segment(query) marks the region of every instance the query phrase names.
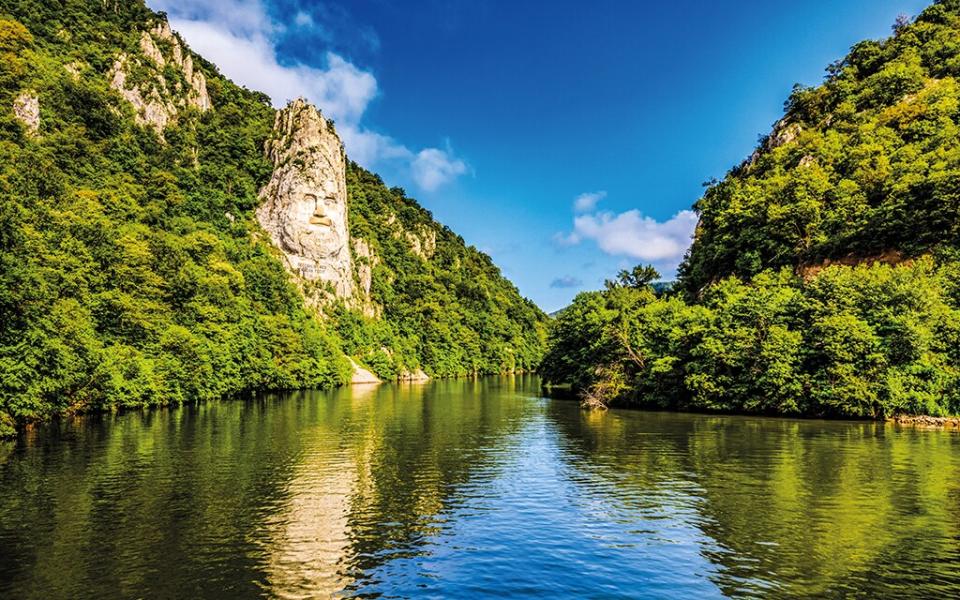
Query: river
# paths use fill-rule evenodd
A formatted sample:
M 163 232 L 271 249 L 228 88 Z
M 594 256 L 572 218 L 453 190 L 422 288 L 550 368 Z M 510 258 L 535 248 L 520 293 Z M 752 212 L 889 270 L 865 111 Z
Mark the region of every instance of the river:
M 0 445 L 0 598 L 50 598 L 581 597 L 611 598 L 810 597 L 940 597 L 960 595 L 960 433 L 897 428 L 883 423 L 838 422 L 632 411 L 582 412 L 574 402 L 541 398 L 537 378 L 519 376 L 302 392 L 173 409 L 81 417 L 36 428 L 17 441 Z

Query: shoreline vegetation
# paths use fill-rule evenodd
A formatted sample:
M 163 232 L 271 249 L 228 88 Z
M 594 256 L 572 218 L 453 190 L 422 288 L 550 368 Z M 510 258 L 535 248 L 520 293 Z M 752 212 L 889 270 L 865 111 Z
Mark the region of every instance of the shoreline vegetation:
M 84 412 L 59 414 L 43 421 L 33 421 L 22 424 L 15 432 L 0 437 L 0 441 L 11 441 L 22 435 L 32 435 L 38 427 L 92 417 L 116 416 L 147 411 L 163 411 L 192 406 L 200 406 L 202 402 L 175 404 L 162 404 L 132 407 L 116 406 Z M 884 423 L 892 426 L 936 430 L 960 430 L 960 416 L 950 417 L 934 417 L 926 415 L 900 415 L 879 420 L 850 417 L 827 419 L 841 421 Z M 382 381 L 375 383 L 352 383 L 341 387 L 378 385 L 419 386 L 435 381 L 535 375 L 530 370 L 496 374 L 478 374 L 426 380 L 404 380 Z M 564 401 L 581 401 L 570 386 L 565 384 L 554 385 L 543 383 L 540 388 L 547 398 Z M 691 414 L 726 416 L 750 416 L 775 419 L 819 419 L 821 418 L 801 415 L 759 414 L 725 411 L 685 411 Z M 275 390 L 265 390 L 247 395 L 221 399 L 211 402 L 235 402 L 254 401 L 267 394 L 288 394 L 306 390 L 299 388 Z M 673 410 L 632 407 L 615 407 L 630 410 L 657 412 L 682 412 Z M 607 410 L 607 405 L 583 407 L 593 410 Z M 323 391 L 332 391 L 336 388 L 319 388 Z
M 547 385 L 560 383 L 587 405 L 792 416 L 885 419 L 902 415 L 955 416 L 958 404 L 960 333 L 960 306 L 948 291 L 959 281 L 960 264 L 927 257 L 899 265 L 831 266 L 807 282 L 787 269 L 759 275 L 747 283 L 733 276 L 707 289 L 700 301 L 688 301 L 678 294 L 657 295 L 647 282 L 625 272 L 604 291 L 583 293 L 555 319 L 540 372 Z
M 100 407 L 74 412 L 63 412 L 52 415 L 45 419 L 25 421 L 16 425 L 5 432 L 0 432 L 0 442 L 12 440 L 23 434 L 27 434 L 43 426 L 73 419 L 111 415 L 120 416 L 125 414 L 172 410 L 183 407 L 198 407 L 206 403 L 235 402 L 256 401 L 267 395 L 282 395 L 308 391 L 332 392 L 336 390 L 350 387 L 369 388 L 386 385 L 392 385 L 402 387 L 426 385 L 435 382 L 445 382 L 461 380 L 477 380 L 493 377 L 515 377 L 534 376 L 537 372 L 530 370 L 516 370 L 497 373 L 478 373 L 429 378 L 400 378 L 388 380 L 347 382 L 339 385 L 313 388 L 284 388 L 256 390 L 233 396 L 217 399 L 175 403 L 157 403 L 146 405 L 113 405 L 106 407 Z
M 709 410 L 675 411 L 675 410 L 633 406 L 610 406 L 602 402 L 587 402 L 567 384 L 555 384 L 542 383 L 543 394 L 550 398 L 568 401 L 579 401 L 583 410 L 598 410 L 603 411 L 612 408 L 658 412 L 664 411 L 671 412 L 688 412 L 692 414 L 697 414 L 727 416 L 752 416 L 764 418 L 814 420 L 823 419 L 823 417 L 799 414 L 791 415 L 772 413 L 750 413 L 739 411 Z M 885 423 L 897 426 L 927 429 L 955 429 L 960 432 L 960 416 L 944 416 L 914 415 L 900 414 L 895 416 L 885 417 L 880 419 L 859 417 L 832 417 L 827 420 L 881 423 Z

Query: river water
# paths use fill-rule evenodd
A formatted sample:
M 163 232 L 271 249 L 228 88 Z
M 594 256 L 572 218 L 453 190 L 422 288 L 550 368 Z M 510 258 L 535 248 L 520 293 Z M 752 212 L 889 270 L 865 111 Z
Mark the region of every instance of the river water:
M 38 428 L 19 441 L 0 445 L 0 598 L 108 598 L 541 597 L 545 598 L 874 597 L 955 597 L 960 595 L 960 433 L 899 429 L 885 424 L 793 420 L 630 411 L 582 412 L 574 402 L 542 398 L 535 377 L 515 377 L 305 392 L 168 410 L 87 417 Z

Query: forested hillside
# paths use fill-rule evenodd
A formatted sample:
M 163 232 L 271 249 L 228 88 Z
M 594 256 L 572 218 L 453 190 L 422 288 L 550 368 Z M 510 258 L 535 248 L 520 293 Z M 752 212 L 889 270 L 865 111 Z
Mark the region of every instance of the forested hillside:
M 701 217 L 695 242 L 680 275 L 691 294 L 707 283 L 732 274 L 748 278 L 768 268 L 817 266 L 827 261 L 853 262 L 874 258 L 890 262 L 960 245 L 960 92 L 956 78 L 960 73 L 960 2 L 945 0 L 930 7 L 912 23 L 904 19 L 894 25 L 894 35 L 885 41 L 862 41 L 843 59 L 829 66 L 824 84 L 814 88 L 796 87 L 786 104 L 785 114 L 749 159 L 731 171 L 725 179 L 709 187 L 695 207 Z
M 392 378 L 398 373 L 422 364 L 429 374 L 447 376 L 535 369 L 541 360 L 546 332 L 545 314 L 531 301 L 520 297 L 518 290 L 502 277 L 489 256 L 465 244 L 462 238 L 446 227 L 434 222 L 432 216 L 399 188 L 388 189 L 378 177 L 352 162 L 347 169 L 351 235 L 368 241 L 373 259 L 371 299 L 379 314 L 377 319 L 364 318 L 358 311 L 340 311 L 339 331 L 348 353 L 362 357 L 381 377 Z
M 0 433 L 10 433 L 16 424 L 72 412 L 209 400 L 259 390 L 339 385 L 350 379 L 348 353 L 386 379 L 417 369 L 441 376 L 532 369 L 539 361 L 545 316 L 504 279 L 488 257 L 469 247 L 399 190 L 389 190 L 375 175 L 350 167 L 350 223 L 379 253 L 371 278 L 376 311 L 367 314 L 347 303 L 333 303 L 321 310 L 307 304 L 253 216 L 273 166 L 264 153 L 277 114 L 265 95 L 238 87 L 219 74 L 215 66 L 192 53 L 141 0 L 0 0 Z M 437 233 L 432 254 L 417 253 L 404 233 L 409 226 Z M 385 206 L 392 207 L 403 227 L 390 229 L 376 218 Z
M 754 154 L 709 188 L 694 206 L 700 217 L 692 248 L 680 270 L 677 292 L 658 298 L 648 286 L 649 273 L 625 273 L 605 291 L 581 295 L 559 318 L 542 371 L 549 382 L 571 384 L 590 400 L 678 408 L 817 415 L 885 417 L 899 413 L 944 415 L 960 413 L 960 131 L 960 1 L 944 0 L 933 4 L 914 20 L 899 19 L 889 40 L 857 43 L 847 57 L 829 66 L 824 84 L 813 88 L 797 87 L 787 102 L 784 116 L 760 142 Z

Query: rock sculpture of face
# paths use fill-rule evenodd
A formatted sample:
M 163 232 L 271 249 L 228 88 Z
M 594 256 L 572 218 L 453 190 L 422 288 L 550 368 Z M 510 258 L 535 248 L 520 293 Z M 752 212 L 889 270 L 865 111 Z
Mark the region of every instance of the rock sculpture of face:
M 344 154 L 340 140 L 315 109 L 295 103 L 277 118 L 277 125 L 281 128 L 283 144 L 277 146 L 271 155 L 276 167 L 270 182 L 260 193 L 264 202 L 258 210 L 258 220 L 285 255 L 291 272 L 306 280 L 327 282 L 337 297 L 348 298 L 353 295 L 353 276 L 350 253 Z

